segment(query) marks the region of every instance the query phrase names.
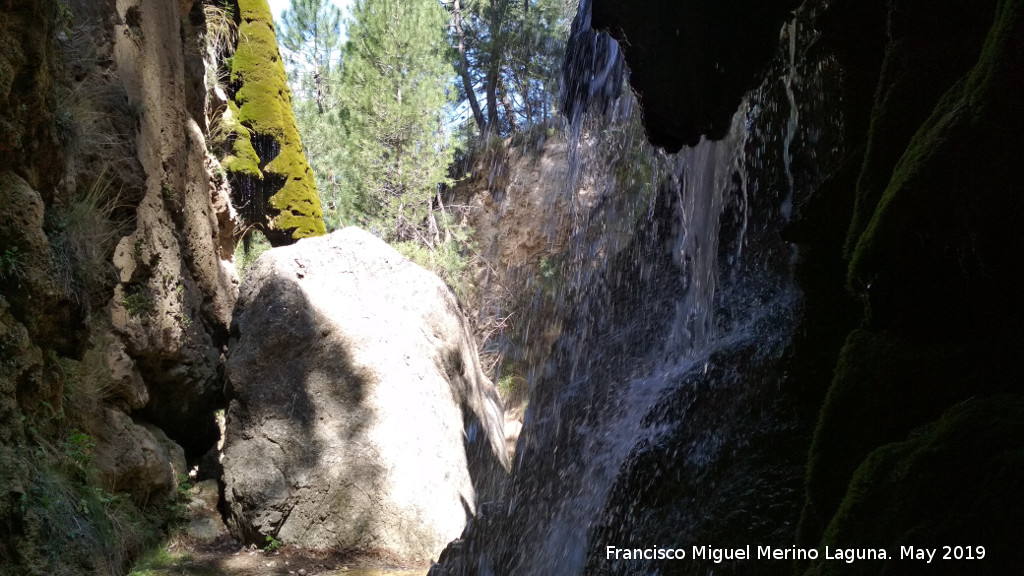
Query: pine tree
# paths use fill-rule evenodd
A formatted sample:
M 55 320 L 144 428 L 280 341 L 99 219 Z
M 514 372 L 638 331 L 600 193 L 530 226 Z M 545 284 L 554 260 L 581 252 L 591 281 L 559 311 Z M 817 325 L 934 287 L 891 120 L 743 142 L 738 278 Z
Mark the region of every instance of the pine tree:
M 341 11 L 328 0 L 291 0 L 290 8 L 282 13 L 279 35 L 279 42 L 286 51 L 286 56 L 298 78 L 298 84 L 303 90 L 306 99 L 316 103 L 318 113 L 323 114 L 329 107 L 329 82 L 340 52 L 341 44 Z
M 439 185 L 446 182 L 452 152 L 443 129 L 442 114 L 449 101 L 446 88 L 454 76 L 445 34 L 446 14 L 435 0 L 357 0 L 353 9 L 353 20 L 349 26 L 339 98 L 343 110 L 347 157 L 346 180 L 371 227 L 375 227 L 388 241 L 419 240 L 430 243 L 421 227 L 429 220 L 431 204 Z
M 552 115 L 552 96 L 558 92 L 552 85 L 561 66 L 563 43 L 575 5 L 564 0 L 440 0 L 451 13 L 452 44 L 455 49 L 454 61 L 459 75 L 462 98 L 469 104 L 479 134 L 509 135 L 532 125 L 546 122 Z
M 290 6 L 282 15 L 278 37 L 289 65 L 289 81 L 294 95 L 293 108 L 305 151 L 316 180 L 321 199 L 326 229 L 331 231 L 353 221 L 353 208 L 345 202 L 348 197 L 343 194 L 343 182 L 337 168 L 345 163 L 344 138 L 340 125 L 336 91 L 340 80 L 340 64 L 342 48 L 341 11 L 329 0 L 291 0 Z

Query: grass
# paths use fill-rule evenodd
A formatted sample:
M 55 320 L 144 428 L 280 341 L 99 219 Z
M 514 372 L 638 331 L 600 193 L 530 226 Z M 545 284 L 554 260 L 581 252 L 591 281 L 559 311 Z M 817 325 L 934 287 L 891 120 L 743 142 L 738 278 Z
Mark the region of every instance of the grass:
M 242 280 L 251 268 L 254 263 L 262 253 L 271 248 L 271 244 L 259 230 L 252 230 L 236 244 L 234 255 L 234 263 L 240 280 Z
M 146 549 L 129 574 L 129 576 L 161 576 L 167 574 L 192 574 L 188 572 L 176 570 L 181 564 L 191 562 L 194 558 L 188 553 L 171 552 L 166 545 L 162 543 Z
M 0 255 L 0 281 L 10 280 L 13 281 L 18 281 L 24 278 L 27 267 L 24 256 L 16 245 L 4 250 Z
M 116 271 L 111 261 L 115 245 L 127 231 L 127 225 L 116 218 L 116 211 L 122 207 L 121 189 L 113 185 L 113 179 L 109 168 L 105 168 L 88 187 L 72 196 L 66 209 L 48 234 L 55 259 L 58 282 L 81 304 L 102 305 L 109 297 L 116 282 Z
M 99 486 L 91 463 L 92 437 L 73 428 L 60 443 L 50 443 L 37 436 L 37 443 L 21 448 L 18 458 L 32 480 L 23 497 L 20 515 L 25 534 L 33 534 L 33 541 L 11 543 L 18 549 L 20 563 L 29 568 L 29 573 L 63 576 L 97 572 L 114 574 L 123 573 L 132 559 L 139 554 L 146 540 L 155 540 L 158 533 L 153 520 L 147 518 L 123 496 L 108 493 Z

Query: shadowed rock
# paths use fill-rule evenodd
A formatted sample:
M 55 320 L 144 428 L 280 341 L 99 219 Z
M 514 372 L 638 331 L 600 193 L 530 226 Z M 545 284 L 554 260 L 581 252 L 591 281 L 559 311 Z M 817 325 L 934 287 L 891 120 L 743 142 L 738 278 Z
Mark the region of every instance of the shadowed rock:
M 501 402 L 494 387 L 482 373 L 468 326 L 451 291 L 435 276 L 412 263 L 377 238 L 355 227 L 264 253 L 247 276 L 236 311 L 228 369 L 230 395 L 223 463 L 229 527 L 236 536 L 262 545 L 267 536 L 313 548 L 372 549 L 412 559 L 434 557 L 448 541 L 458 535 L 479 502 L 492 498 L 504 479 L 509 464 L 504 442 Z

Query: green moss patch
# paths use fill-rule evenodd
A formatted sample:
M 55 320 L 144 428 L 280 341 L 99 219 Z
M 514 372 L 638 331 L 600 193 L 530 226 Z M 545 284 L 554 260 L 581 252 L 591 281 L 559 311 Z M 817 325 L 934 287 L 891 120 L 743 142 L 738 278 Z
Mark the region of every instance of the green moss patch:
M 1020 95 L 1008 87 L 1019 85 L 1024 75 L 1024 58 L 1019 47 L 1024 43 L 1021 0 L 1003 0 L 977 63 L 968 75 L 949 89 L 914 136 L 899 162 L 863 233 L 856 242 L 849 269 L 850 287 L 867 296 L 871 323 L 935 334 L 944 331 L 1019 326 L 1024 316 L 1024 305 L 1019 297 L 1019 278 L 1024 277 L 1024 261 L 1019 256 L 1019 247 L 1024 245 L 1024 232 L 1019 215 L 1024 213 L 1024 199 L 1019 186 L 1020 153 L 1024 145 L 1024 116 L 1020 112 Z
M 1019 491 L 1024 484 L 1024 398 L 1020 394 L 968 400 L 950 409 L 939 420 L 912 431 L 907 439 L 876 448 L 856 471 L 839 509 L 821 541 L 821 546 L 884 548 L 897 560 L 848 563 L 819 560 L 807 574 L 824 575 L 853 575 L 922 574 L 935 575 L 1010 574 L 1019 571 L 1019 547 L 1024 535 L 1024 502 Z M 984 546 L 984 560 L 941 559 L 945 546 Z M 920 561 L 898 560 L 903 546 L 937 549 L 936 560 L 929 564 Z
M 291 106 L 291 99 L 285 71 L 278 49 L 271 12 L 265 0 L 240 0 L 239 44 L 232 61 L 231 84 L 235 87 L 234 102 L 226 115 L 225 128 L 234 135 L 231 154 L 224 163 L 237 187 L 262 187 L 273 181 L 275 189 L 269 194 L 261 193 L 252 198 L 244 192 L 245 202 L 259 203 L 244 214 L 261 214 L 266 221 L 253 221 L 246 224 L 264 225 L 273 230 L 289 233 L 291 239 L 321 235 L 326 232 L 320 202 L 312 172 L 305 157 Z
M 911 340 L 891 334 L 857 330 L 850 334 L 840 354 L 833 381 L 821 412 L 809 455 L 806 488 L 807 498 L 799 532 L 800 544 L 813 546 L 838 508 L 854 471 L 872 451 L 882 445 L 901 440 L 914 428 L 936 419 L 949 407 L 970 397 L 1003 393 L 1019 389 L 1019 376 L 1007 360 L 1015 358 L 1023 342 L 1019 339 L 996 338 L 968 343 L 955 340 L 940 343 Z

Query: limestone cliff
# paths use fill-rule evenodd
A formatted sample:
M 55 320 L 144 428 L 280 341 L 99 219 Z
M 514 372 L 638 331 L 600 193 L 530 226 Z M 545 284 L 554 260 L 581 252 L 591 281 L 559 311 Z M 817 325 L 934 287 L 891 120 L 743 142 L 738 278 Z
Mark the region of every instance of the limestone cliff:
M 188 463 L 196 464 L 218 437 L 213 411 L 222 405 L 223 356 L 239 282 L 231 262 L 237 221 L 226 173 L 213 152 L 211 129 L 219 126 L 226 102 L 221 60 L 234 47 L 237 6 L 208 6 L 197 0 L 34 0 L 0 3 L 0 455 L 0 572 L 24 574 L 121 574 L 164 523 Z

